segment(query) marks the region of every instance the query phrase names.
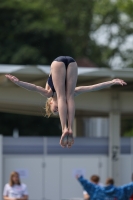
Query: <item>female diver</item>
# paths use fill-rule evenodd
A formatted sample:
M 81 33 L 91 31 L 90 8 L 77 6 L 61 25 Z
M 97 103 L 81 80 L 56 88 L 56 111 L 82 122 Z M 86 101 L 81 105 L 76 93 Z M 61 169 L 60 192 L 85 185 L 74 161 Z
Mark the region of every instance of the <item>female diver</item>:
M 76 87 L 77 79 L 77 64 L 75 60 L 71 57 L 67 56 L 59 56 L 52 62 L 51 67 L 50 75 L 49 75 L 45 88 L 43 88 L 39 86 L 25 82 L 20 81 L 15 77 L 9 74 L 10 75 L 5 75 L 5 76 L 17 85 L 26 89 L 37 92 L 44 96 L 48 97 L 46 104 L 46 114 L 48 117 L 52 114 L 59 114 L 62 130 L 62 135 L 60 141 L 60 145 L 63 147 L 71 147 L 74 142 L 72 130 L 73 123 L 75 112 L 75 107 L 74 96 L 87 92 L 99 90 L 109 87 L 115 84 L 122 85 L 126 85 L 126 84 L 123 80 L 119 79 L 113 79 L 115 80 L 105 82 L 90 86 L 84 86 Z

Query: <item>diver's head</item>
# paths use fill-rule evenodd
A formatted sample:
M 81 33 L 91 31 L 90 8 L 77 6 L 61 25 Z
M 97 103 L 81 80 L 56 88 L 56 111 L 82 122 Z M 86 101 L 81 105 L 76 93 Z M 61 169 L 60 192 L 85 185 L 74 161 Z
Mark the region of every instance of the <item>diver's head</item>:
M 58 115 L 58 104 L 56 100 L 55 100 L 51 97 L 47 99 L 45 107 L 46 112 L 46 116 L 49 117 L 50 117 L 51 114 L 56 115 Z

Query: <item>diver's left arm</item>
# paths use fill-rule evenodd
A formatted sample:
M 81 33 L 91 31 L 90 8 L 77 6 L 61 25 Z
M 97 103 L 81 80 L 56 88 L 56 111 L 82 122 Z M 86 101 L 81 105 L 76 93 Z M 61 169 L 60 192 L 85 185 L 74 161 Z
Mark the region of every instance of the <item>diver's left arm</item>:
M 75 96 L 79 95 L 83 93 L 89 92 L 96 91 L 110 87 L 113 85 L 123 85 L 121 86 L 126 85 L 126 82 L 122 81 L 124 80 L 118 79 L 113 79 L 113 80 L 105 82 L 100 83 L 98 84 L 87 86 L 80 86 L 75 88 Z

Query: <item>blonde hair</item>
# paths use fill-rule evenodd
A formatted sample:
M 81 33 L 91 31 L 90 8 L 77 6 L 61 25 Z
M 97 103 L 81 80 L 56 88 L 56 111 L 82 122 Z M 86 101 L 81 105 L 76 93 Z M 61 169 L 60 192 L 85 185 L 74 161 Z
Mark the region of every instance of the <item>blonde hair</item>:
M 11 173 L 10 176 L 9 184 L 11 187 L 15 185 L 14 181 L 13 183 L 13 178 L 14 176 L 18 176 L 18 180 L 17 184 L 20 185 L 21 185 L 20 178 L 19 179 L 19 174 L 18 173 L 14 171 L 14 172 Z
M 50 103 L 52 99 L 52 97 L 49 98 L 48 97 L 45 105 L 45 109 L 46 113 L 45 116 L 49 118 L 50 117 L 52 113 L 50 105 Z

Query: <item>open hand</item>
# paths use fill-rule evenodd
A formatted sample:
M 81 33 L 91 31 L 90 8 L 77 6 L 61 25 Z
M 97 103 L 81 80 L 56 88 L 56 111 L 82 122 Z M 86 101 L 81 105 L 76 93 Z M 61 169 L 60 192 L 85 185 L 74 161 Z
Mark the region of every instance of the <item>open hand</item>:
M 121 86 L 126 85 L 128 84 L 121 79 L 113 79 L 112 81 L 113 85 L 123 85 Z
M 9 74 L 8 74 L 6 75 L 5 75 L 8 79 L 15 83 L 19 81 L 19 79 L 14 76 L 13 76 Z

